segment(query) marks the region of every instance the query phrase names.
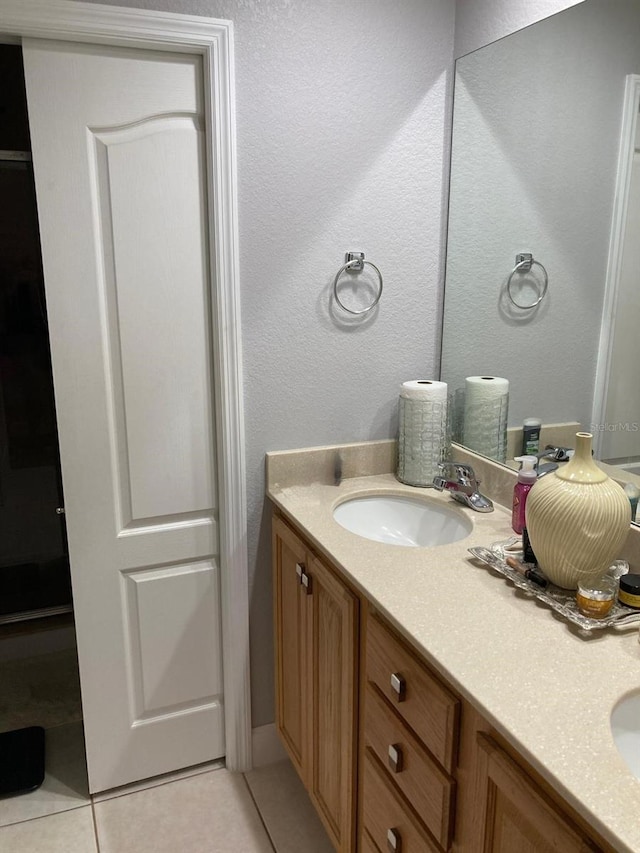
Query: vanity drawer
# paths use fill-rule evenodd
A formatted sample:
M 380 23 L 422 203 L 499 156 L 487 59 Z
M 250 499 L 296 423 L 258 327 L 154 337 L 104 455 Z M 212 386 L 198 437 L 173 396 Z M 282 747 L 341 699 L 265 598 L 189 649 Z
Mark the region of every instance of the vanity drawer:
M 376 615 L 370 612 L 367 622 L 366 661 L 366 679 L 377 687 L 446 770 L 451 773 L 455 765 L 458 739 L 459 713 L 459 702 L 453 694 L 443 686 L 400 640 L 393 635 Z
M 386 778 L 384 770 L 380 769 L 371 752 L 367 748 L 365 756 L 363 807 L 363 838 L 368 834 L 381 853 L 441 853 L 440 849 L 428 835 Z
M 388 706 L 374 687 L 368 685 L 365 699 L 365 743 L 385 767 L 389 776 L 409 801 L 430 832 L 445 850 L 449 848 L 453 832 L 455 783 L 433 759 L 419 741 Z

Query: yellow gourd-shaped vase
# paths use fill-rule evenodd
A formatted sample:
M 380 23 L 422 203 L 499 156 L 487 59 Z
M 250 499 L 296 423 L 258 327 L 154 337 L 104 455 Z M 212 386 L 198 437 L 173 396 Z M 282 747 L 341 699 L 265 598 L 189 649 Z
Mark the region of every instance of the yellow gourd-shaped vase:
M 630 503 L 621 486 L 607 476 L 592 459 L 591 448 L 593 436 L 589 433 L 577 433 L 575 454 L 567 464 L 537 480 L 528 496 L 526 507 L 526 524 L 532 547 L 540 567 L 550 582 L 567 589 L 575 589 L 579 582 L 595 580 L 605 572 L 613 560 L 617 558 L 628 534 L 631 517 Z

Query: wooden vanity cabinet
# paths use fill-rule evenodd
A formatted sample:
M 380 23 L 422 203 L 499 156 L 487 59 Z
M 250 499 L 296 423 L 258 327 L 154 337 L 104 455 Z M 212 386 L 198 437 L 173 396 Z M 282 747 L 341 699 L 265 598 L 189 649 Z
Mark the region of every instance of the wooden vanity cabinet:
M 363 597 L 358 598 L 335 570 L 330 568 L 282 518 L 273 516 L 273 547 L 278 731 L 338 853 L 552 853 L 615 852 L 577 815 L 468 702 L 460 698 L 450 687 Z
M 464 703 L 464 721 L 458 775 L 460 791 L 455 851 L 475 853 L 560 853 L 613 852 L 613 848 L 596 838 L 592 830 L 580 816 L 576 815 L 548 784 L 537 775 L 468 703 Z
M 337 851 L 351 853 L 355 848 L 357 731 L 358 599 L 280 517 L 273 517 L 274 606 L 276 645 L 276 724 L 283 742 Z

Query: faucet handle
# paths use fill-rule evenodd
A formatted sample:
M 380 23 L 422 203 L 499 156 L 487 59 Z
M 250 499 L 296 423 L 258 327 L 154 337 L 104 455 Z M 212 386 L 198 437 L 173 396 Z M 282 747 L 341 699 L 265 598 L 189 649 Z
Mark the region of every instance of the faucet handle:
M 536 454 L 539 461 L 544 458 L 548 458 L 556 462 L 562 462 L 567 461 L 570 459 L 574 452 L 572 448 L 547 444 L 544 450 Z
M 439 470 L 446 474 L 447 473 L 454 473 L 458 479 L 458 481 L 465 484 L 465 485 L 476 484 L 480 482 L 476 477 L 474 470 L 470 464 L 452 461 L 446 461 L 438 464 Z
M 454 499 L 480 512 L 490 512 L 494 509 L 492 502 L 487 498 L 479 493 L 478 488 L 479 482 L 471 465 L 464 463 L 452 461 L 448 461 L 437 464 L 442 476 L 435 476 L 433 482 L 434 487 L 440 491 L 447 490 Z
M 468 464 L 454 461 L 450 460 L 446 460 L 438 463 L 438 468 L 443 472 L 451 470 L 458 471 L 466 473 L 470 472 L 473 476 L 473 471 L 472 467 Z

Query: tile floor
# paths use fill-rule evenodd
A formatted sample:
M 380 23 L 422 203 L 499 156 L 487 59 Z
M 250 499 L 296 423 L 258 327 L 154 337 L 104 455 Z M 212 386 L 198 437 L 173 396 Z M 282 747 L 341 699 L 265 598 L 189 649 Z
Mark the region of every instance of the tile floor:
M 90 797 L 87 792 L 81 723 L 73 723 L 46 730 L 47 772 L 42 788 L 28 794 L 0 799 L 0 853 L 275 853 L 331 853 L 332 847 L 291 764 L 286 760 L 243 774 L 232 773 L 221 767 L 203 766 L 151 782 L 147 787 L 137 786 Z
M 40 654 L 27 655 L 34 644 L 25 644 L 26 654 L 21 652 L 21 637 L 0 644 L 0 732 L 31 725 L 43 725 L 46 731 L 46 776 L 41 788 L 24 795 L 0 798 L 0 853 L 211 853 L 332 853 L 333 849 L 299 779 L 287 760 L 243 774 L 232 773 L 219 765 L 205 765 L 129 787 L 92 796 L 88 792 L 76 651 L 74 647 L 57 649 L 49 634 Z

